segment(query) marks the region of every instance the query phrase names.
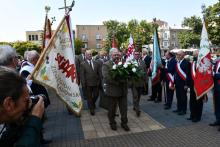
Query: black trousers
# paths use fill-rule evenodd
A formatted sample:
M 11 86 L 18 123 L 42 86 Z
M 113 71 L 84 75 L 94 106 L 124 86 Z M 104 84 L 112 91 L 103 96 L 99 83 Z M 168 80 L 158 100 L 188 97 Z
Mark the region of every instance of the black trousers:
M 162 100 L 162 87 L 161 82 L 159 82 L 154 85 L 152 85 L 152 98 L 150 99 L 156 100 L 156 99 L 160 101 Z
M 171 90 L 169 87 L 169 81 L 166 81 L 166 105 L 169 107 L 171 107 L 173 100 L 174 90 Z
M 115 97 L 110 97 L 109 95 L 108 99 L 109 97 L 109 104 L 108 117 L 110 124 L 111 125 L 116 124 L 115 117 L 116 111 L 117 109 L 116 110 L 117 105 L 119 106 L 119 110 L 121 115 L 121 124 L 127 124 L 128 121 L 127 116 L 127 96 Z
M 97 86 L 87 86 L 86 89 L 86 94 L 88 107 L 90 110 L 94 110 L 95 108 L 95 104 L 99 95 L 99 87 Z
M 196 119 L 200 120 L 202 115 L 203 105 L 203 99 L 205 98 L 201 97 L 201 98 L 197 100 L 196 98 L 196 94 L 195 93 L 194 88 L 190 88 L 190 103 L 189 101 L 190 107 L 190 116 L 192 119 Z
M 216 121 L 219 122 L 220 122 L 220 90 L 218 90 L 215 86 L 214 89 L 214 105 L 215 113 Z
M 181 84 L 181 85 L 176 84 L 176 90 L 177 104 L 177 109 L 179 112 L 183 112 L 186 113 L 187 107 L 187 90 L 184 89 L 184 85 Z

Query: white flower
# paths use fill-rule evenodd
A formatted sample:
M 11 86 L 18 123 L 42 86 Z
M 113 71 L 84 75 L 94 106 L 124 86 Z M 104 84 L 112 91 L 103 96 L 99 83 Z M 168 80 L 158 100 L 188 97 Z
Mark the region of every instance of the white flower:
M 126 63 L 122 66 L 125 68 L 129 67 L 128 66 L 128 64 Z
M 136 68 L 132 68 L 132 70 L 135 74 L 136 71 Z
M 135 66 L 138 67 L 138 63 L 134 63 Z
M 122 65 L 122 62 L 119 62 L 118 65 Z
M 126 62 L 127 66 L 128 65 L 132 64 L 130 62 Z
M 114 69 L 115 70 L 117 66 L 115 65 L 117 64 L 113 65 L 112 69 Z

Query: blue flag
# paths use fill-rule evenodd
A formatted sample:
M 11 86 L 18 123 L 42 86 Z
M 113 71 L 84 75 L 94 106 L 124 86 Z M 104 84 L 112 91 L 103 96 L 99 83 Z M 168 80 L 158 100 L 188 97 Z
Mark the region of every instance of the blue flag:
M 157 76 L 159 74 L 157 69 L 162 66 L 161 55 L 159 44 L 157 31 L 155 28 L 154 35 L 153 49 L 152 64 L 152 80 L 154 80 Z

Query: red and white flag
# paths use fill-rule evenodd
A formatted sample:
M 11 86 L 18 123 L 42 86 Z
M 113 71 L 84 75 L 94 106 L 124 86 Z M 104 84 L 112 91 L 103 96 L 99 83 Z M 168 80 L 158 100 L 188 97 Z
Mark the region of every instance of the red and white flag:
M 212 69 L 211 56 L 209 44 L 208 35 L 205 24 L 205 22 L 203 22 L 203 27 L 201 37 L 199 55 L 198 53 L 198 58 L 197 62 L 196 69 L 195 71 L 192 71 L 194 76 L 193 78 L 194 80 L 194 87 L 197 98 L 198 99 L 202 97 L 205 94 L 212 88 L 213 88 L 214 83 L 213 80 Z
M 43 41 L 42 48 L 43 50 L 46 46 L 47 47 L 48 44 L 50 39 L 52 36 L 51 25 L 50 20 L 47 15 L 46 13 L 45 21 L 44 30 L 43 37 Z
M 126 61 L 131 61 L 133 58 L 133 53 L 135 49 L 134 46 L 134 42 L 132 36 L 130 35 L 128 48 L 127 52 L 126 56 L 127 55 Z

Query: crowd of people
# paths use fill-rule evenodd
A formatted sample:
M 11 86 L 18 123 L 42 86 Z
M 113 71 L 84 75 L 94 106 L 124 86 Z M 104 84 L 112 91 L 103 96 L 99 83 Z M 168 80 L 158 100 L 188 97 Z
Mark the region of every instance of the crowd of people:
M 175 54 L 171 52 L 167 51 L 162 61 L 162 66 L 158 66 L 156 79 L 149 80 L 152 75 L 152 67 L 151 63 L 152 57 L 149 51 L 145 47 L 142 51 L 134 50 L 132 62 L 136 62 L 139 69 L 144 73 L 143 76 L 136 80 L 129 81 L 125 79 L 113 79 L 110 74 L 114 65 L 122 64 L 126 62 L 126 54 L 115 48 L 110 49 L 108 54 L 102 51 L 95 57 L 92 56 L 92 51 L 82 48 L 80 55 L 75 56 L 75 62 L 77 71 L 77 81 L 82 89 L 82 97 L 87 100 L 89 111 L 92 116 L 96 114 L 97 100 L 100 97 L 99 106 L 108 110 L 108 117 L 111 130 L 117 130 L 117 122 L 114 120 L 119 110 L 121 118 L 121 126 L 125 131 L 129 131 L 127 112 L 128 108 L 127 100 L 128 88 L 131 88 L 133 103 L 133 109 L 138 117 L 141 115 L 140 104 L 141 95 L 148 95 L 148 89 L 152 90 L 151 95 L 148 101 L 154 101 L 156 104 L 162 102 L 162 91 L 164 91 L 164 109 L 168 110 L 172 108 L 173 103 L 174 91 L 176 93 L 177 109 L 173 111 L 179 115 L 185 115 L 187 111 L 187 104 L 188 100 L 187 95 L 188 90 L 190 96 L 189 100 L 190 116 L 188 119 L 194 122 L 200 121 L 202 116 L 203 104 L 207 99 L 207 93 L 197 100 L 192 77 L 192 63 L 196 64 L 198 51 L 193 54 L 193 61 L 189 61 L 185 59 L 185 54 L 182 50 Z M 43 123 L 45 119 L 45 109 L 50 103 L 49 96 L 45 87 L 30 80 L 29 77 L 33 70 L 39 58 L 39 53 L 34 50 L 25 52 L 23 60 L 18 61 L 18 55 L 15 49 L 7 45 L 0 45 L 0 124 L 5 124 L 1 126 L 0 139 L 0 146 L 41 146 L 39 145 L 52 142 L 43 138 Z M 220 100 L 217 98 L 220 97 L 220 60 L 217 60 L 213 66 L 214 89 L 213 96 L 215 104 L 215 111 L 216 121 L 209 126 L 220 126 Z M 36 104 L 31 104 L 33 98 L 40 98 Z M 152 87 L 150 89 L 148 83 L 151 82 Z
M 46 144 L 51 142 L 51 140 L 47 140 L 43 138 L 43 123 L 46 117 L 45 113 L 45 109 L 50 103 L 49 97 L 46 88 L 34 82 L 28 78 L 33 70 L 36 63 L 40 55 L 34 50 L 26 52 L 23 60 L 19 60 L 18 54 L 17 54 L 15 49 L 8 45 L 1 45 L 0 48 L 0 112 L 0 122 L 1 126 L 0 137 L 0 146 L 8 147 L 21 146 L 28 147 L 32 146 L 34 147 L 38 147 L 42 144 Z M 37 99 L 36 103 L 33 103 L 33 99 Z
M 176 110 L 172 111 L 178 115 L 185 115 L 187 111 L 188 95 L 189 91 L 189 103 L 190 117 L 187 119 L 193 122 L 199 122 L 202 116 L 203 104 L 208 98 L 207 93 L 198 99 L 197 99 L 194 87 L 194 82 L 192 76 L 192 63 L 196 64 L 198 54 L 198 50 L 193 53 L 193 60 L 188 60 L 184 52 L 180 51 L 174 54 L 174 53 L 167 51 L 162 59 L 162 66 L 158 67 L 157 72 L 156 80 L 148 78 L 152 76 L 152 70 L 151 63 L 152 57 L 149 51 L 144 48 L 142 52 L 135 50 L 133 53 L 133 60 L 138 63 L 138 68 L 141 68 L 145 73 L 144 77 L 136 81 L 129 82 L 125 80 L 115 80 L 111 78 L 110 71 L 114 65 L 120 62 L 125 63 L 127 55 L 115 48 L 110 49 L 109 55 L 100 53 L 95 57 L 91 57 L 91 51 L 81 48 L 81 54 L 76 57 L 76 61 L 78 78 L 82 86 L 83 97 L 87 99 L 89 111 L 91 115 L 95 115 L 96 102 L 98 97 L 100 97 L 100 106 L 108 110 L 108 117 L 110 126 L 112 130 L 117 130 L 117 125 L 115 119 L 118 107 L 121 115 L 121 125 L 124 130 L 128 131 L 130 130 L 127 124 L 128 120 L 127 115 L 127 98 L 128 88 L 131 88 L 133 100 L 133 109 L 136 113 L 137 117 L 139 117 L 141 113 L 139 106 L 141 95 L 145 95 L 148 94 L 148 83 L 151 82 L 152 88 L 151 86 L 152 93 L 148 101 L 153 101 L 156 103 L 162 102 L 162 98 L 164 98 L 164 109 L 168 110 L 172 108 L 174 93 L 176 94 Z M 220 126 L 220 104 L 218 99 L 219 95 L 219 83 L 220 60 L 216 60 L 213 64 L 214 91 L 213 96 L 215 104 L 215 111 L 216 121 L 209 126 Z M 164 97 L 162 97 L 162 91 L 164 91 Z

